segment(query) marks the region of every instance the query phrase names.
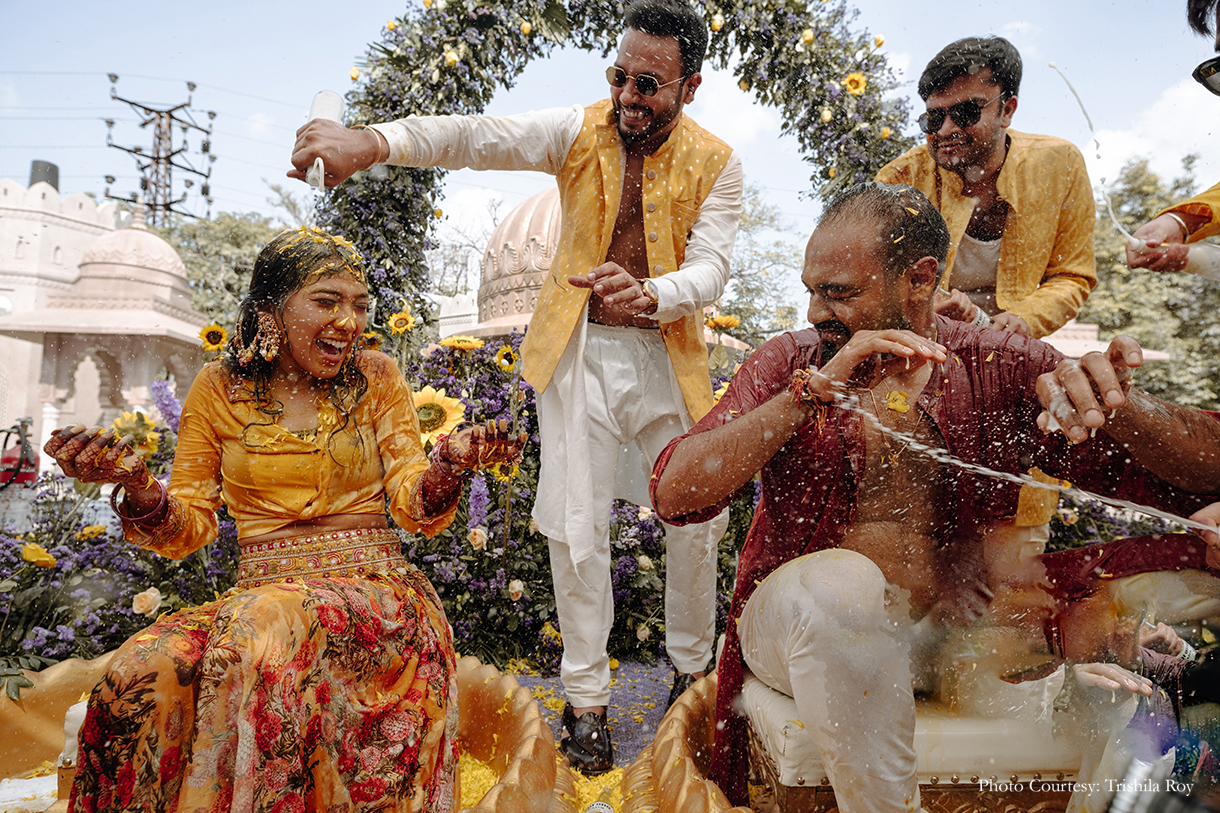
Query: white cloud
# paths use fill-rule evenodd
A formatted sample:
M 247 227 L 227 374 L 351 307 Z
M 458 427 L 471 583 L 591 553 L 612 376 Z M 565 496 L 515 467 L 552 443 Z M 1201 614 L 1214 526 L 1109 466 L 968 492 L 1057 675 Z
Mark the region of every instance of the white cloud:
M 6 79 L 0 83 L 0 106 L 13 110 L 17 110 L 23 108 L 24 104 L 15 84 L 12 80 Z
M 1201 157 L 1196 166 L 1196 177 L 1200 188 L 1207 188 L 1220 180 L 1220 158 L 1211 147 L 1216 133 L 1220 132 L 1220 102 L 1190 79 L 1185 79 L 1167 88 L 1150 106 L 1130 117 L 1131 125 L 1124 129 L 1103 129 L 1096 133 L 1096 144 L 1090 143 L 1084 151 L 1091 180 L 1098 185 L 1103 177 L 1112 182 L 1125 162 L 1133 158 L 1148 158 L 1151 169 L 1167 181 L 1181 174 L 1181 159 L 1187 154 L 1196 153 Z
M 247 118 L 248 125 L 246 134 L 251 137 L 267 136 L 271 127 L 275 124 L 272 117 L 262 112 L 255 112 Z
M 751 94 L 741 90 L 732 74 L 721 70 L 707 70 L 702 72 L 703 82 L 689 108 L 691 116 L 702 126 L 740 151 L 745 149 L 750 142 L 759 136 L 773 137 L 779 131 L 780 119 L 778 112 L 771 108 L 758 106 Z

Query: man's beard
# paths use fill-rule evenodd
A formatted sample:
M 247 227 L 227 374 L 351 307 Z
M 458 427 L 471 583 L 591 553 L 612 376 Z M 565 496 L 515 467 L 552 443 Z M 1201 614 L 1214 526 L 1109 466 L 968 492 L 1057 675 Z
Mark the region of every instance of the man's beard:
M 621 112 L 623 106 L 617 99 L 613 104 L 614 121 L 618 133 L 624 144 L 631 145 L 648 139 L 654 136 L 674 121 L 681 112 L 680 98 L 671 106 L 660 111 L 648 110 L 653 118 L 650 126 L 645 131 L 624 131 L 621 120 Z
M 851 331 L 842 323 L 837 320 L 827 320 L 814 325 L 820 337 L 820 359 L 822 365 L 830 361 L 848 341 L 851 336 Z

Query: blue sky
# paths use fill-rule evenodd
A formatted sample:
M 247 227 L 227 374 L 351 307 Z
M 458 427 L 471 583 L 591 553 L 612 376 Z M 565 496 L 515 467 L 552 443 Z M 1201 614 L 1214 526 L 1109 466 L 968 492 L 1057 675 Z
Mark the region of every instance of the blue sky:
M 7 4 L 0 39 L 0 176 L 27 182 L 31 159 L 59 164 L 62 193 L 103 190 L 103 175 L 116 175 L 115 191 L 126 193 L 137 188 L 135 165 L 128 155 L 105 147 L 105 117 L 116 119 L 115 142 L 132 145 L 152 143 L 128 107 L 109 99 L 108 71 L 119 74 L 118 93 L 143 101 L 172 104 L 187 100 L 186 80 L 197 83 L 192 104 L 201 123 L 205 110 L 215 110 L 213 211 L 273 211 L 265 181 L 297 185 L 283 177 L 295 129 L 303 122 L 314 91 L 327 88 L 345 92 L 351 84 L 348 72 L 389 19 L 407 8 L 402 1 L 357 0 L 345 3 L 296 2 L 163 4 L 153 10 L 75 1 Z M 929 58 L 946 43 L 964 35 L 996 33 L 1009 37 L 1024 55 L 1025 71 L 1014 128 L 1063 136 L 1082 148 L 1095 186 L 1131 156 L 1149 156 L 1156 171 L 1172 176 L 1188 151 L 1203 154 L 1197 171 L 1204 186 L 1220 179 L 1220 152 L 1207 149 L 1220 121 L 1220 100 L 1197 87 L 1189 75 L 1195 65 L 1212 54 L 1212 43 L 1189 32 L 1181 0 L 970 2 L 945 0 L 935 6 L 890 0 L 862 0 L 857 26 L 885 37 L 884 50 L 905 81 L 897 92 L 914 97 L 913 81 Z M 809 173 L 791 138 L 781 138 L 776 111 L 754 104 L 729 75 L 710 73 L 690 109 L 691 114 L 742 152 L 748 180 L 760 186 L 803 238 L 812 228 L 817 205 L 803 196 Z M 596 100 L 606 95 L 601 56 L 567 51 L 530 65 L 513 89 L 498 93 L 488 112 L 503 113 Z M 538 173 L 461 173 L 451 175 L 443 208 L 450 226 L 478 217 L 488 198 L 501 200 L 503 212 L 552 182 Z M 1053 60 L 1063 69 L 1083 99 L 1097 132 L 1092 133 L 1065 82 L 1047 64 Z M 206 210 L 193 195 L 188 207 L 201 214 Z

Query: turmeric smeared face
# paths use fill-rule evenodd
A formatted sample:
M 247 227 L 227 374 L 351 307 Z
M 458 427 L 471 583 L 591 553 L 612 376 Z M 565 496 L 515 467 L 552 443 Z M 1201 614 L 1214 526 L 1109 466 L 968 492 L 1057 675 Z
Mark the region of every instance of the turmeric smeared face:
M 283 315 L 286 349 L 278 355 L 280 369 L 288 373 L 307 374 L 320 379 L 334 378 L 366 328 L 369 300 L 367 288 L 362 281 L 347 272 L 332 276 L 313 277 L 284 304 Z

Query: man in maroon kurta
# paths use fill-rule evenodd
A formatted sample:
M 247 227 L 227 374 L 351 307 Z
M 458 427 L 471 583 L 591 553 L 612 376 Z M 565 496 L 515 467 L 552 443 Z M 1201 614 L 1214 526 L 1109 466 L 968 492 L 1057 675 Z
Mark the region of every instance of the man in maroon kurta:
M 711 774 L 736 804 L 745 803 L 744 722 L 733 710 L 744 663 L 766 683 L 793 696 L 807 730 L 820 748 L 842 812 L 919 810 L 913 746 L 914 712 L 909 652 L 912 630 L 978 619 L 992 596 L 979 542 L 989 523 L 1014 516 L 1019 485 L 944 463 L 946 456 L 1011 474 L 1034 467 L 1094 490 L 1188 514 L 1208 501 L 1174 489 L 1141 468 L 1118 444 L 1105 437 L 1073 447 L 1063 435 L 1040 432 L 1036 378 L 1057 367 L 1063 356 L 1042 342 L 934 317 L 931 303 L 949 243 L 944 221 L 922 194 L 908 187 L 862 184 L 829 203 L 807 247 L 803 280 L 810 293 L 809 320 L 816 328 L 778 336 L 750 357 L 714 410 L 658 457 L 651 486 L 655 508 L 667 521 L 696 522 L 719 511 L 759 472 L 763 491 L 741 557 L 719 677 L 716 743 Z

